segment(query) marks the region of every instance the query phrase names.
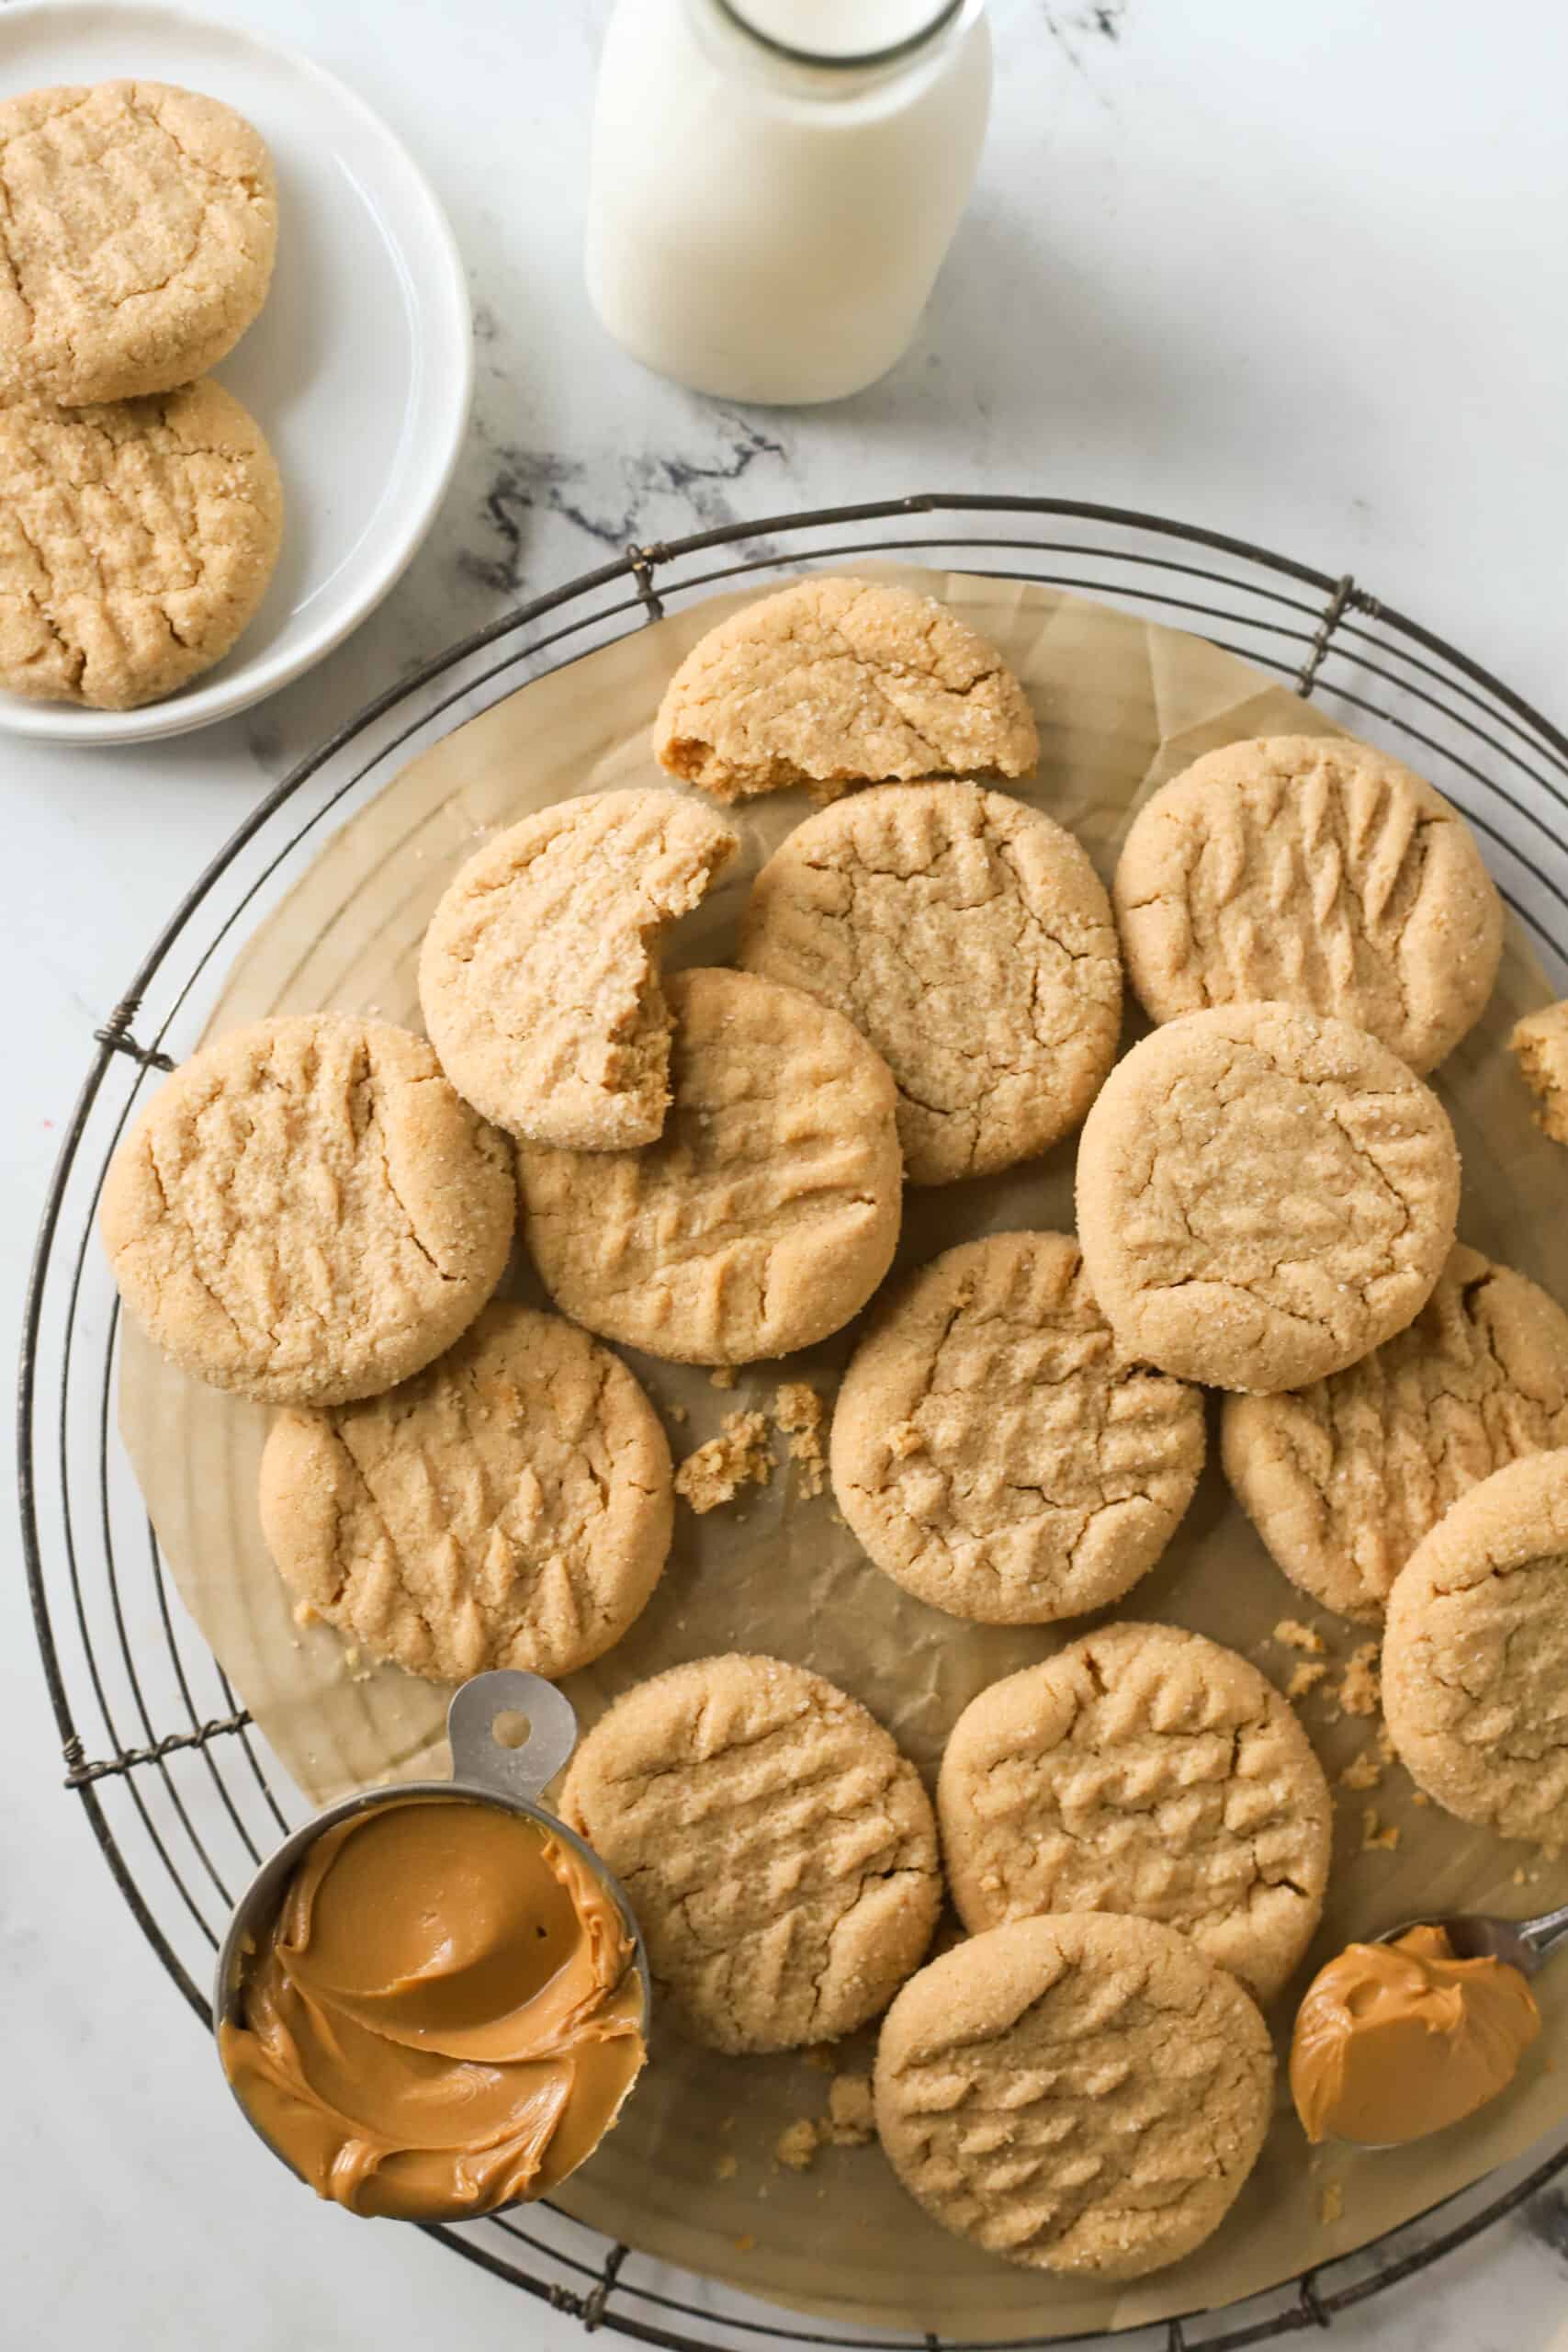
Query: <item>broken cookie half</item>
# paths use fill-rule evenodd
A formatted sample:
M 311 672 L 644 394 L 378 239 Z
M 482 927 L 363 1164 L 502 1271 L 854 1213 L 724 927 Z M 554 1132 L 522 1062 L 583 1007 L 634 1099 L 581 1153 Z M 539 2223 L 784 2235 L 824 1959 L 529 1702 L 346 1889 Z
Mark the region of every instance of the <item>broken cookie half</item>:
M 1033 770 L 1040 746 L 1025 692 L 991 645 L 940 602 L 886 583 L 828 577 L 803 581 L 730 616 L 703 637 L 673 674 L 655 721 L 653 749 L 662 768 L 728 802 L 801 784 L 824 803 L 859 784 L 952 778 L 1012 779 Z
M 698 804 L 669 790 L 592 794 L 552 806 L 494 837 L 460 870 L 437 906 L 423 946 L 418 984 L 426 1027 L 446 1075 L 476 1110 L 516 1136 L 562 1148 L 606 1151 L 641 1147 L 660 1137 L 668 1106 L 671 1018 L 660 982 L 660 952 L 664 931 L 700 902 L 739 846 L 731 828 Z

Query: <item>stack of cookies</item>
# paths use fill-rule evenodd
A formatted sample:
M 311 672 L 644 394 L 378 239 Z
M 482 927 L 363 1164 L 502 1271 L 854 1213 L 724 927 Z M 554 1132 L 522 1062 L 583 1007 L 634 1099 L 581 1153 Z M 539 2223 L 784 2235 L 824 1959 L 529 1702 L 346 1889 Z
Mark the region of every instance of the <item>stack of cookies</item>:
M 622 1639 L 656 1587 L 675 1524 L 670 1447 L 647 1394 L 615 1348 L 718 1370 L 781 1358 L 864 1319 L 837 1398 L 829 1462 L 836 1508 L 879 1569 L 951 1619 L 1027 1627 L 1098 1618 L 970 1702 L 950 1729 L 933 1803 L 885 1727 L 803 1661 L 740 1655 L 694 1659 L 629 1689 L 586 1736 L 567 1777 L 561 1811 L 631 1888 L 661 1995 L 693 2039 L 731 2055 L 830 2042 L 881 2015 L 874 2122 L 897 2172 L 936 2219 L 1013 2262 L 1122 2278 L 1179 2260 L 1220 2223 L 1258 2154 L 1273 2109 L 1269 2004 L 1292 1979 L 1323 1910 L 1333 1815 L 1322 1768 L 1289 1702 L 1235 1651 L 1159 1622 L 1105 1621 L 1159 1559 L 1197 1488 L 1213 1388 L 1227 1476 L 1279 1566 L 1325 1607 L 1387 1629 L 1389 1730 L 1416 1779 L 1458 1815 L 1549 1844 L 1568 1837 L 1568 1320 L 1531 1282 L 1457 1242 L 1460 1155 L 1427 1074 L 1479 1019 L 1501 955 L 1502 908 L 1463 822 L 1420 778 L 1353 741 L 1291 736 L 1212 752 L 1145 802 L 1108 893 L 1071 834 L 1003 789 L 1038 758 L 1030 706 L 997 651 L 939 604 L 880 583 L 803 582 L 713 629 L 671 679 L 653 737 L 670 786 L 581 795 L 491 837 L 448 884 L 424 937 L 418 986 L 428 1038 L 347 1017 L 275 1020 L 217 1041 L 173 1078 L 121 1148 L 105 1193 L 104 1229 L 124 1296 L 168 1351 L 198 1376 L 280 1407 L 263 1460 L 261 1520 L 298 1606 L 378 1657 L 441 1680 L 502 1664 L 564 1676 Z M 1013 1231 L 963 1240 L 886 1291 L 908 1184 L 942 1187 L 1030 1161 L 1077 1129 L 1077 1232 Z M 723 806 L 794 786 L 819 802 L 753 876 L 730 965 L 663 975 L 663 942 L 739 854 Z M 555 1314 L 498 1296 L 514 1223 Z M 1154 1028 L 1119 1059 L 1124 971 Z M 965 1935 L 925 1966 L 945 1888 Z
M 197 93 L 148 81 L 40 89 L 0 104 L 0 685 L 18 695 L 118 711 L 164 698 L 222 658 L 259 607 L 279 551 L 284 502 L 274 458 L 254 417 L 209 376 L 260 312 L 272 276 L 278 215 L 272 164 L 259 134 L 230 107 Z

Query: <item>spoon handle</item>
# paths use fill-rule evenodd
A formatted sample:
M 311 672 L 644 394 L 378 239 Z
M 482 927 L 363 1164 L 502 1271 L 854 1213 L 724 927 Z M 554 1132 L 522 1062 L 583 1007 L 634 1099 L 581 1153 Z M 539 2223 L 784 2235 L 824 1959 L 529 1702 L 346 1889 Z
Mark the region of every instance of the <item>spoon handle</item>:
M 1521 1929 L 1523 1939 L 1530 1946 L 1539 1961 L 1542 1961 L 1558 1946 L 1568 1939 L 1568 1905 L 1532 1920 Z

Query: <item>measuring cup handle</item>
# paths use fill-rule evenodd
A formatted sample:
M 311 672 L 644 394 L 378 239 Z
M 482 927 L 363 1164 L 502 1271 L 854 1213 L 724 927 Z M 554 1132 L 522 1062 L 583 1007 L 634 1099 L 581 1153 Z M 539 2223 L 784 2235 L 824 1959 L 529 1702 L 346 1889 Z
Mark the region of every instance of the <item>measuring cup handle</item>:
M 456 1780 L 471 1783 L 532 1804 L 571 1755 L 578 1736 L 574 1710 L 561 1691 L 540 1677 L 522 1670 L 498 1670 L 473 1677 L 456 1691 L 448 1708 L 447 1726 Z M 502 1744 L 495 1735 L 496 1719 L 510 1713 L 525 1716 L 529 1724 L 527 1740 L 516 1747 Z
M 1525 1939 L 1533 1948 L 1538 1959 L 1543 1960 L 1555 1949 L 1568 1939 L 1568 1905 L 1531 1921 L 1522 1931 Z

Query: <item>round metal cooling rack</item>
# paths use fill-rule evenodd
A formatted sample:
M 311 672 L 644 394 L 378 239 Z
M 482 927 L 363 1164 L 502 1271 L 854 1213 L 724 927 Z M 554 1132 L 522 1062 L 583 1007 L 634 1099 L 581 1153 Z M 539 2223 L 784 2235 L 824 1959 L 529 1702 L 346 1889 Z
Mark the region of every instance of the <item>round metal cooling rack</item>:
M 21 1527 L 42 1661 L 62 1736 L 65 1770 L 124 1899 L 198 2018 L 209 2021 L 204 1989 L 236 1893 L 303 1809 L 170 1589 L 155 1536 L 113 1430 L 118 1301 L 93 1234 L 105 1166 L 153 1072 L 168 1069 L 196 1041 L 222 978 L 227 948 L 287 891 L 331 829 L 372 797 L 401 761 L 525 683 L 719 585 L 867 555 L 1061 586 L 1205 635 L 1410 760 L 1461 807 L 1483 840 L 1494 873 L 1559 985 L 1568 985 L 1568 739 L 1485 670 L 1359 586 L 1235 539 L 1160 518 L 1078 502 L 936 494 L 767 519 L 627 552 L 469 637 L 370 704 L 265 798 L 178 905 L 102 1027 L 64 1140 L 40 1225 L 25 1317 L 18 1405 Z M 672 2352 L 733 2352 L 772 2346 L 946 2352 L 936 2335 L 896 2337 L 792 2321 L 767 2305 L 670 2270 L 544 2206 L 431 2234 L 559 2312 Z M 1231 2352 L 1317 2327 L 1463 2245 L 1568 2169 L 1568 2143 L 1500 2185 L 1497 2176 L 1361 2253 L 1321 2267 L 1268 2296 L 1116 2338 L 1193 2352 Z M 987 2352 L 1014 2352 L 1062 2339 L 1021 2338 Z

